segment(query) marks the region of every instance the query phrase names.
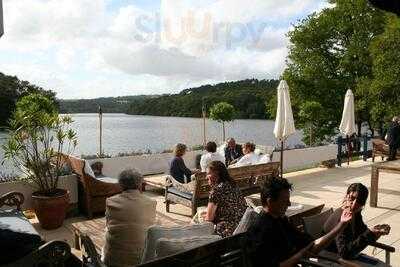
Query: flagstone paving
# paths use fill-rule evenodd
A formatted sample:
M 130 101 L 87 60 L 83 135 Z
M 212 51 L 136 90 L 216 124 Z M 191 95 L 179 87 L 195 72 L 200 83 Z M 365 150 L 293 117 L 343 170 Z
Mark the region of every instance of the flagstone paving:
M 292 202 L 315 205 L 324 203 L 326 207 L 339 207 L 343 199 L 346 190 L 349 184 L 359 181 L 370 188 L 371 162 L 370 160 L 366 162 L 360 161 L 351 162 L 350 165 L 344 164 L 340 167 L 330 169 L 320 168 L 316 168 L 284 174 L 284 177 L 288 179 L 293 183 L 294 187 L 291 198 Z M 396 252 L 392 254 L 392 266 L 400 266 L 400 174 L 383 173 L 380 175 L 378 207 L 374 208 L 369 207 L 369 199 L 363 211 L 363 216 L 366 223 L 371 226 L 378 224 L 387 223 L 391 225 L 391 234 L 380 239 L 380 242 L 396 247 Z M 191 220 L 190 215 L 190 209 L 178 204 L 170 206 L 171 213 L 165 213 L 164 197 L 161 191 L 150 191 L 144 193 L 157 201 L 158 223 L 164 225 L 180 225 L 189 224 Z M 66 219 L 62 228 L 51 231 L 42 230 L 36 222 L 33 223 L 37 229 L 43 236 L 46 240 L 57 239 L 65 240 L 73 247 L 73 233 L 71 229 L 71 224 L 75 222 L 86 220 L 85 216 Z M 370 247 L 364 251 L 368 254 L 384 260 L 384 253 L 381 249 L 373 251 Z M 75 253 L 79 254 L 76 250 Z

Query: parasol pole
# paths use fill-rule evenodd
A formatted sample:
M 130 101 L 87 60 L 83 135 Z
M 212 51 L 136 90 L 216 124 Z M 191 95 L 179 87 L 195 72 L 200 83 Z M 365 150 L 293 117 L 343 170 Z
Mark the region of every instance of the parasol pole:
M 202 109 L 203 125 L 203 149 L 205 149 L 206 145 L 206 111 L 204 103 L 204 96 L 202 99 Z
M 284 142 L 282 139 L 281 144 L 281 148 L 280 161 L 281 177 L 282 179 L 283 177 L 283 152 L 284 146 Z

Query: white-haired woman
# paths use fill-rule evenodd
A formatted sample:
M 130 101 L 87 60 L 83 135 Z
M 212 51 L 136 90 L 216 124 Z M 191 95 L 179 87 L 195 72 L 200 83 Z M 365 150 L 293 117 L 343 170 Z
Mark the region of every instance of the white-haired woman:
M 107 266 L 118 267 L 133 266 L 139 264 L 144 246 L 145 236 L 148 227 L 155 223 L 156 215 L 156 201 L 152 200 L 141 193 L 143 179 L 141 174 L 133 169 L 122 171 L 119 176 L 118 181 L 123 191 L 119 194 L 106 199 L 106 240 L 102 255 L 102 260 Z

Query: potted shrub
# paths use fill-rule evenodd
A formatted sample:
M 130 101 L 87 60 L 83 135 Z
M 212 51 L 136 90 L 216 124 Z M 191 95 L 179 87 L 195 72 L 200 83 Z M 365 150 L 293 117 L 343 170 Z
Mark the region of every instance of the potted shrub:
M 34 190 L 32 197 L 34 209 L 42 228 L 47 229 L 54 229 L 60 227 L 64 221 L 69 203 L 69 195 L 66 190 L 58 188 L 58 181 L 64 167 L 62 153 L 70 154 L 77 144 L 76 134 L 69 126 L 72 121 L 71 117 L 65 116 L 59 116 L 54 103 L 46 97 L 40 94 L 32 94 L 23 97 L 17 102 L 15 111 L 9 125 L 10 135 L 8 140 L 3 147 L 5 160 L 11 160 L 15 167 L 21 174 L 22 179 L 34 185 Z

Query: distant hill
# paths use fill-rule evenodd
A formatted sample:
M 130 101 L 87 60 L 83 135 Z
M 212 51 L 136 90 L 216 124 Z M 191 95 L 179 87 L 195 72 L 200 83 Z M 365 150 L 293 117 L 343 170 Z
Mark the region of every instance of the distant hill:
M 167 94 L 157 97 L 137 99 L 133 100 L 127 112 L 128 114 L 143 115 L 169 116 L 192 117 L 201 117 L 202 111 L 202 101 L 204 100 L 207 112 L 211 106 L 219 102 L 224 101 L 234 105 L 236 112 L 236 118 L 247 119 L 261 119 L 270 118 L 266 108 L 266 102 L 276 95 L 276 90 L 279 80 L 267 80 L 247 79 L 245 80 L 221 83 L 214 85 L 206 85 L 194 88 L 186 89 L 177 94 Z
M 133 96 L 113 97 L 105 97 L 93 99 L 81 99 L 59 100 L 60 113 L 68 114 L 77 113 L 98 113 L 98 107 L 101 106 L 103 113 L 126 113 L 128 110 L 132 102 L 136 100 L 143 100 L 149 98 L 158 97 L 158 95 L 147 95 L 149 96 L 142 95 L 137 96 Z

